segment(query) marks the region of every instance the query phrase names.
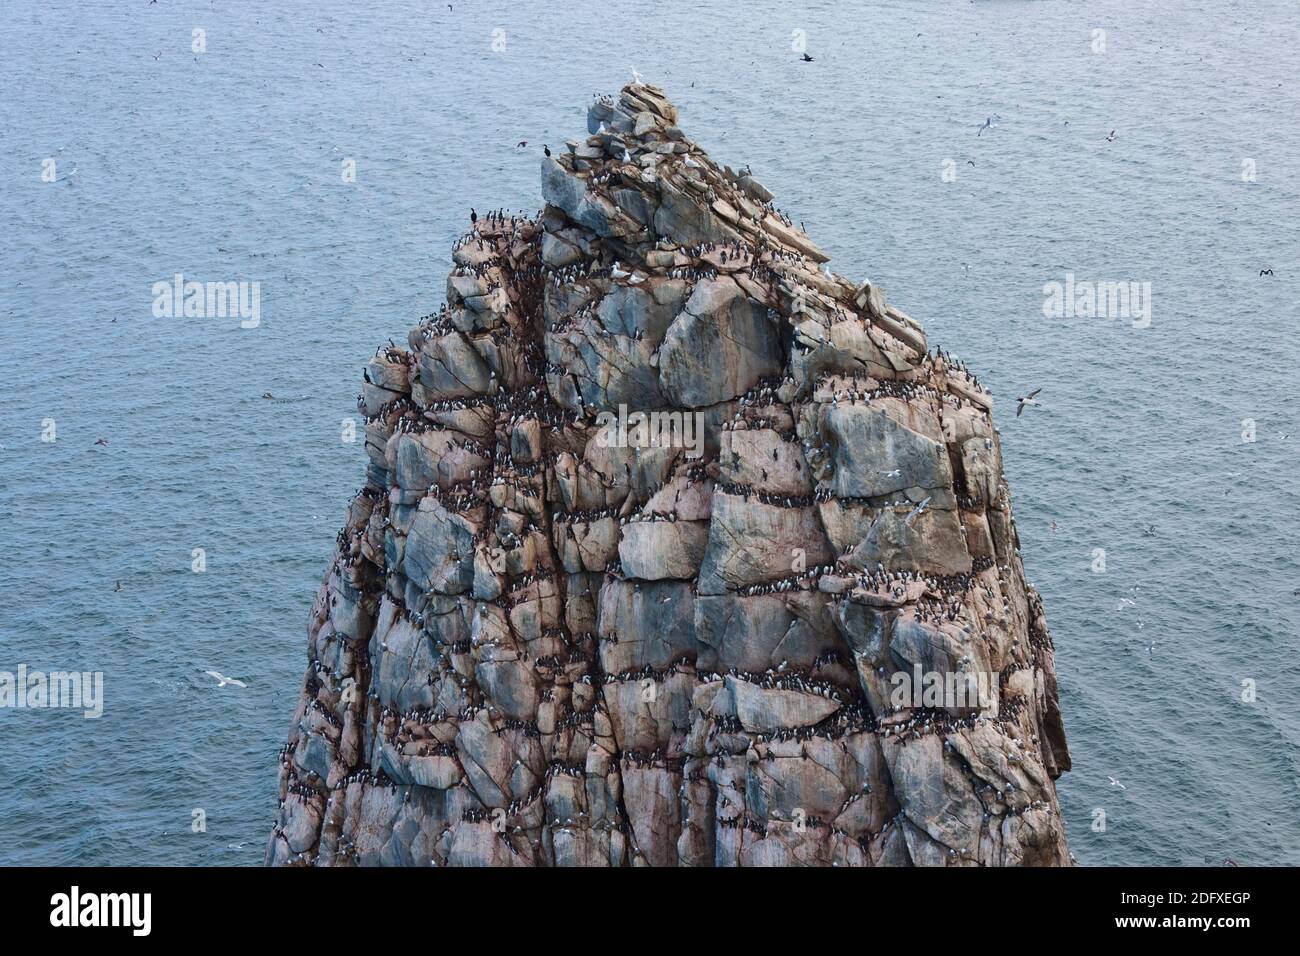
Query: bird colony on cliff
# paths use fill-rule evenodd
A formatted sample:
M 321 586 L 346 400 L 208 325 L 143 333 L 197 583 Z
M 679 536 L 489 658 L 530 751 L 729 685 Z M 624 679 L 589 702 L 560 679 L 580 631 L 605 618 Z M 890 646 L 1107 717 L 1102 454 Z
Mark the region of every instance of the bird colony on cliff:
M 1025 582 L 988 392 L 872 283 L 846 280 L 749 171 L 719 166 L 681 132 L 677 111 L 656 87 L 636 82 L 589 108 L 588 135 L 542 157 L 543 210 L 535 217 L 475 211 L 471 231 L 456 244 L 443 307 L 411 330 L 407 348 L 382 348 L 367 366 L 361 397 L 369 464 L 309 618 L 306 684 L 281 759 L 281 807 L 267 850 L 268 864 L 477 866 L 1048 865 L 1070 862 L 1053 780 L 1069 768 L 1050 640 L 1039 595 Z M 952 689 L 978 674 L 980 698 L 952 701 Z M 900 680 L 942 675 L 899 699 Z

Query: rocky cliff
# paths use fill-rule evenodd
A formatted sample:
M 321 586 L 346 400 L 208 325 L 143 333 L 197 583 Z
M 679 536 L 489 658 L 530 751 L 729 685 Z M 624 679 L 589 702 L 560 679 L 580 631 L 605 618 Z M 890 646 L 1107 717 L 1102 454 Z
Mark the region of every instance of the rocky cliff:
M 457 244 L 443 308 L 369 363 L 359 403 L 366 417 L 367 485 L 354 499 L 309 620 L 309 670 L 282 759 L 280 815 L 268 846 L 267 863 L 328 865 L 1032 865 L 1070 862 L 1053 780 L 1069 766 L 1043 605 L 1024 578 L 989 396 L 969 370 L 928 346 L 923 329 L 872 285 L 844 279 L 750 173 L 717 165 L 681 131 L 676 110 L 654 86 L 635 84 L 589 108 L 588 134 L 542 161 L 543 210 L 535 219 L 486 213 Z

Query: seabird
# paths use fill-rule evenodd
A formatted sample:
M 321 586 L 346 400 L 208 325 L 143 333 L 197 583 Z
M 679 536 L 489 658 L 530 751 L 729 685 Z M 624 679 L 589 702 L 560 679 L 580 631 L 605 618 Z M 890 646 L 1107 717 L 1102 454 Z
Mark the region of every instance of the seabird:
M 1126 787 L 1122 783 L 1112 776 L 1107 776 L 1111 787 L 1117 787 L 1122 790 L 1126 790 Z
M 548 146 L 544 144 L 544 155 L 549 158 L 552 154 Z
M 109 442 L 105 439 L 101 437 L 97 439 L 93 444 L 96 445 L 108 446 Z
M 116 585 L 114 589 L 114 593 L 122 592 L 124 589 L 120 580 L 116 580 Z
M 977 130 L 977 137 L 981 136 L 983 131 L 992 127 L 995 121 L 994 115 L 987 117 L 985 123 Z M 1001 117 L 996 117 L 998 120 Z
M 932 497 L 927 497 L 917 505 L 907 516 L 904 520 L 905 526 L 910 527 L 912 523 L 927 507 Z
M 815 60 L 811 56 L 804 52 L 801 58 L 802 62 L 812 62 Z
M 247 687 L 246 683 L 233 678 L 229 678 L 214 670 L 204 672 L 218 681 L 218 687 L 231 685 L 243 688 Z
M 1113 129 L 1106 138 L 1108 142 L 1114 142 L 1116 133 Z
M 1034 400 L 1035 396 L 1042 391 L 1041 387 L 1029 393 L 1027 396 L 1018 398 L 1018 403 L 1016 415 L 1019 418 L 1026 406 L 1041 406 L 1040 402 Z

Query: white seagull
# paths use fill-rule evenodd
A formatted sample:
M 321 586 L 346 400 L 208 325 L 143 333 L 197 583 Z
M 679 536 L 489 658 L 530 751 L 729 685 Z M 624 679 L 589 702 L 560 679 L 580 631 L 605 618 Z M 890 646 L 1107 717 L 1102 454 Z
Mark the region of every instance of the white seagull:
M 1122 790 L 1126 790 L 1126 787 L 1115 778 L 1108 775 L 1108 779 L 1111 787 L 1117 787 Z
M 913 521 L 923 513 L 931 500 L 931 497 L 926 497 L 923 501 L 918 504 L 907 516 L 904 520 L 905 526 L 910 527 Z
M 214 670 L 209 670 L 204 672 L 218 681 L 218 687 L 223 687 L 229 685 L 245 688 L 248 684 L 236 679 L 227 677 Z

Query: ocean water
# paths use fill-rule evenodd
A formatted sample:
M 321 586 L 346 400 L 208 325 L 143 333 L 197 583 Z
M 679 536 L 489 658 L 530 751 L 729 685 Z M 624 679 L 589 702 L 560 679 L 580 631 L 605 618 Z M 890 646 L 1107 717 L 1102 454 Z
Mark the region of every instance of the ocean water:
M 304 674 L 306 616 L 350 495 L 363 483 L 364 450 L 340 440 L 369 354 L 441 304 L 450 248 L 473 207 L 537 210 L 539 146 L 581 136 L 593 92 L 616 92 L 636 68 L 679 105 L 683 129 L 721 161 L 751 168 L 850 278 L 871 278 L 993 389 L 1027 571 L 1047 602 L 1074 770 L 1058 782 L 1072 849 L 1083 865 L 1300 864 L 1300 627 L 1298 311 L 1300 262 L 1300 10 L 1292 0 L 790 3 L 385 2 L 381 4 L 75 3 L 7 4 L 0 54 L 0 669 L 103 671 L 105 713 L 0 709 L 0 863 L 258 865 L 275 811 L 277 761 Z M 260 283 L 260 319 L 154 317 L 154 282 L 187 279 Z M 1075 280 L 1150 283 L 1150 321 L 1044 315 L 1045 283 Z M 1015 418 L 1014 398 L 1040 386 L 1043 405 Z M 219 688 L 207 669 L 247 684 Z

